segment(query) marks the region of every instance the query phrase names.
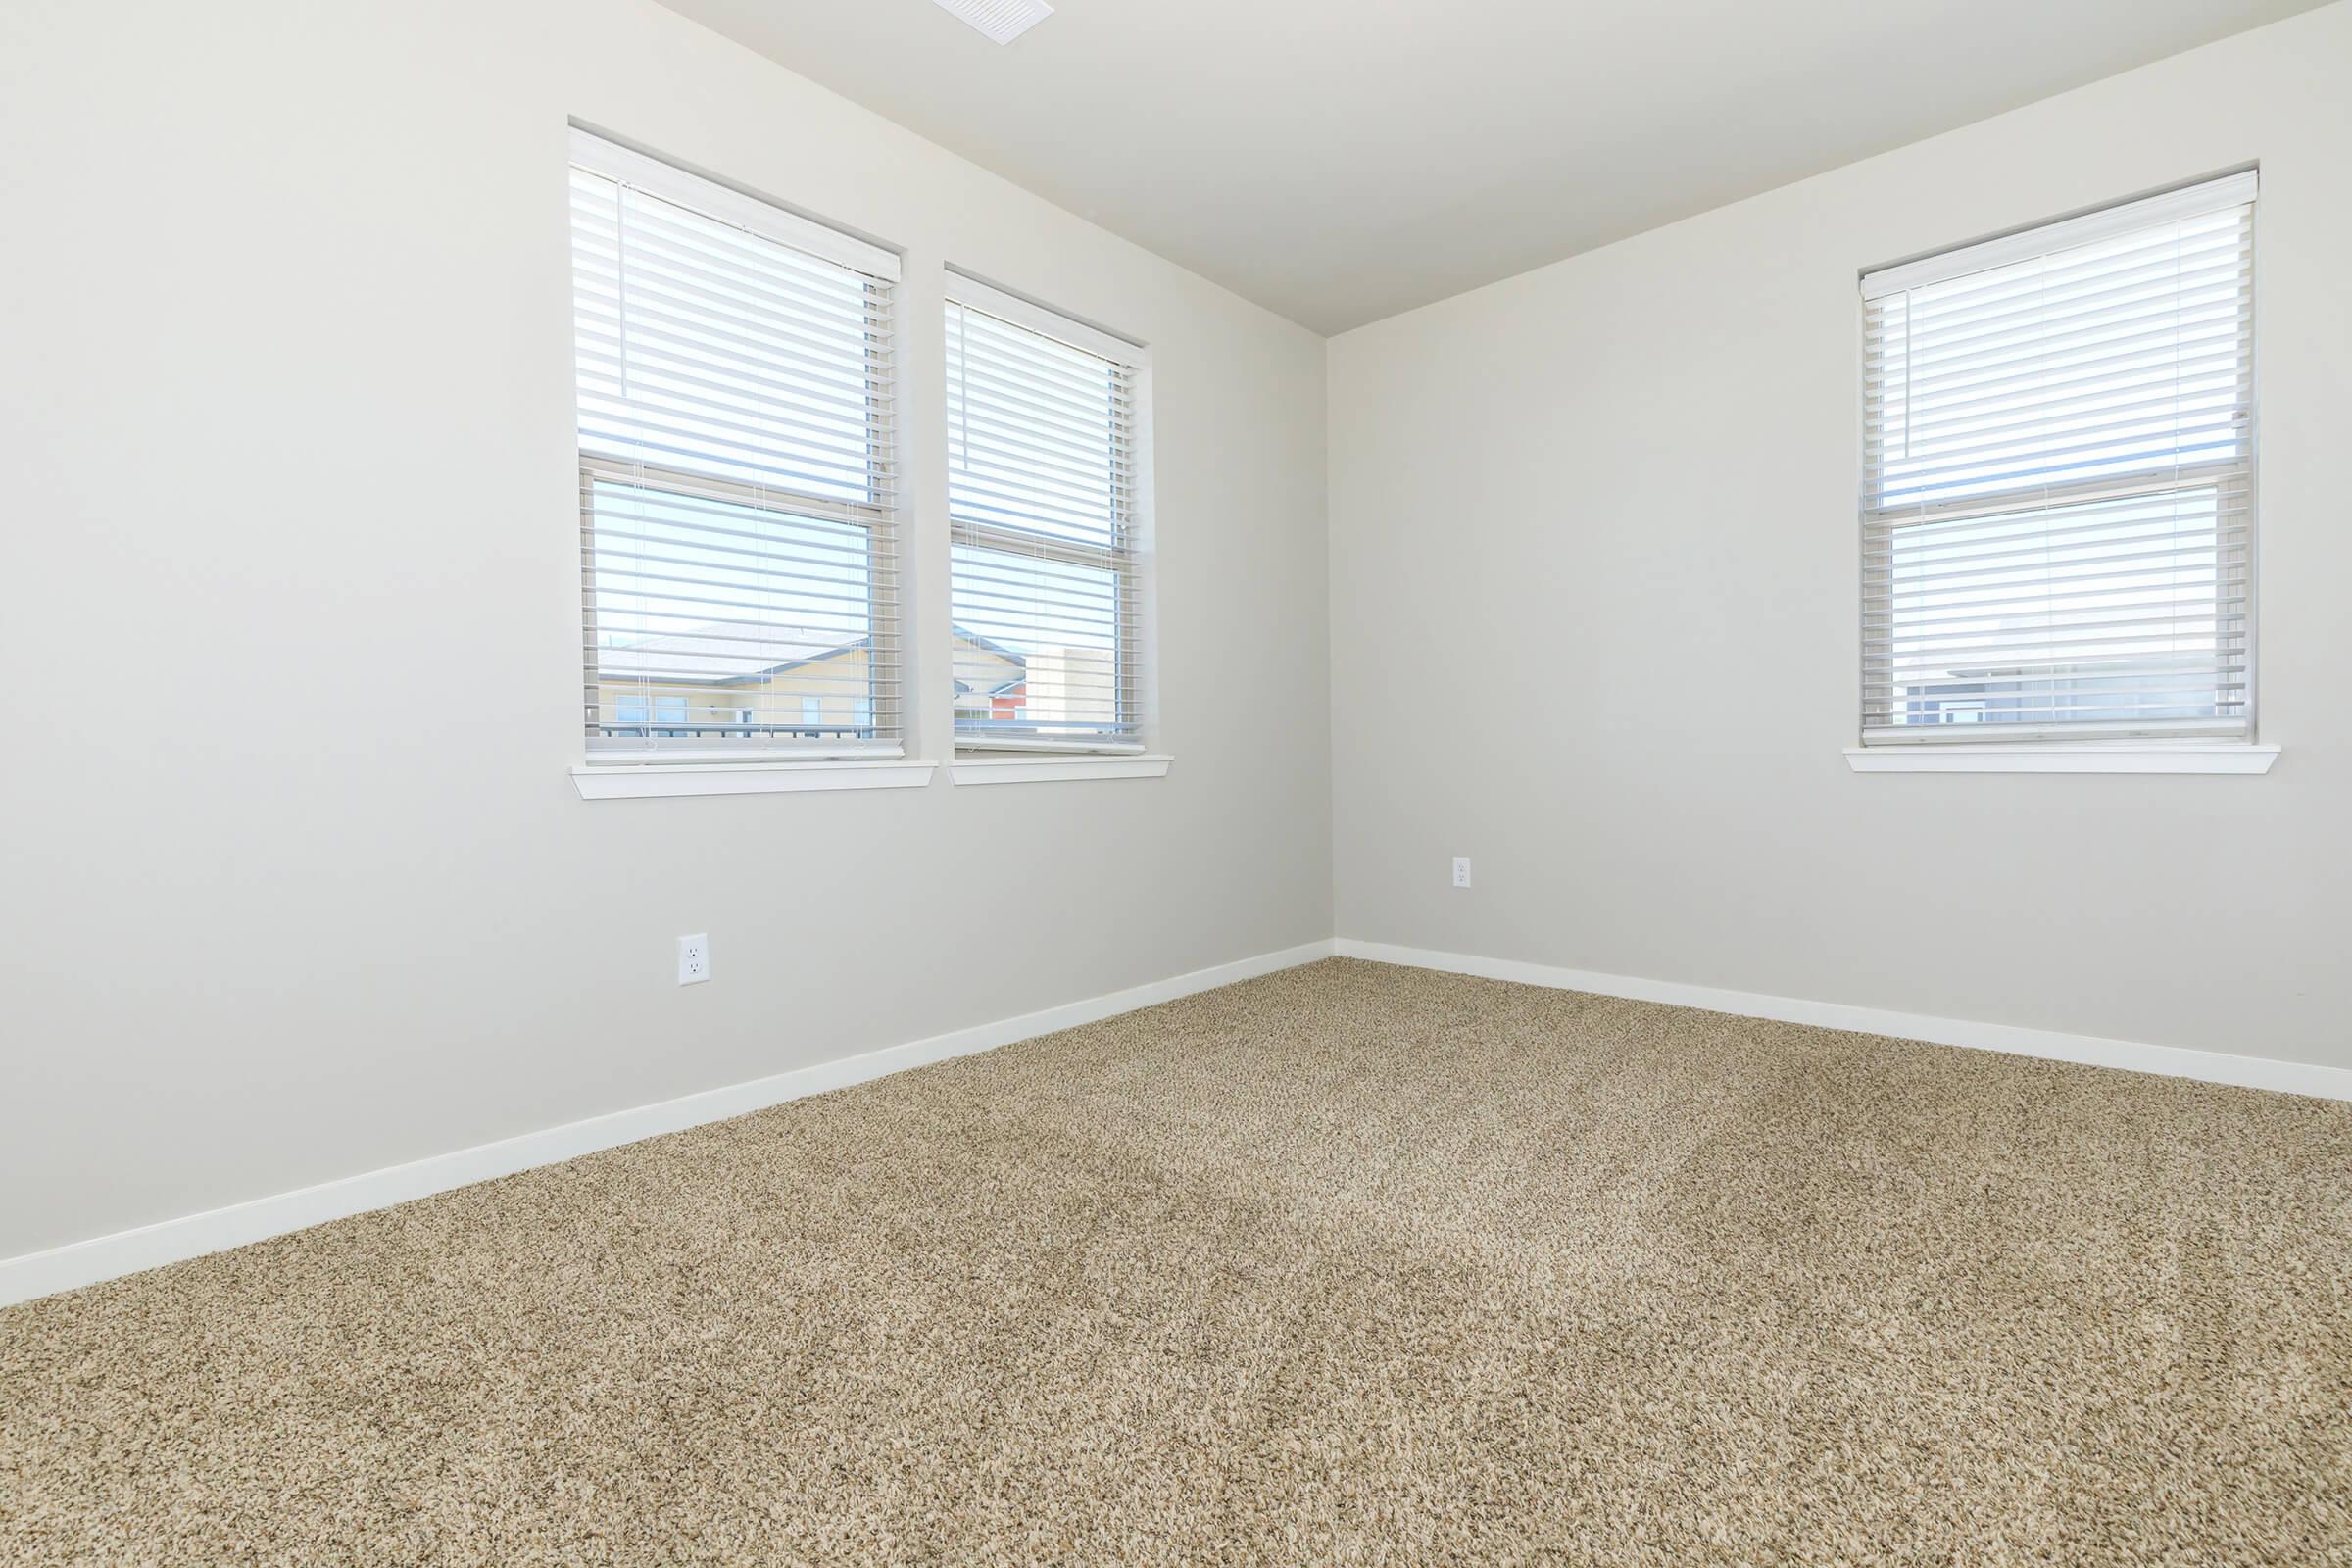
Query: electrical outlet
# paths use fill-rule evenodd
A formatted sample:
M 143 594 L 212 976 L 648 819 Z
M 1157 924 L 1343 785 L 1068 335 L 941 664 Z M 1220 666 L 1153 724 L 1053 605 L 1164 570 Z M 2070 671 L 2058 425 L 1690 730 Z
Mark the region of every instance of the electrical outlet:
M 710 941 L 707 934 L 680 936 L 677 940 L 677 984 L 684 985 L 706 982 L 710 978 Z
M 1472 887 L 1472 862 L 1468 857 L 1455 857 L 1452 861 L 1452 887 L 1459 889 L 1467 889 Z

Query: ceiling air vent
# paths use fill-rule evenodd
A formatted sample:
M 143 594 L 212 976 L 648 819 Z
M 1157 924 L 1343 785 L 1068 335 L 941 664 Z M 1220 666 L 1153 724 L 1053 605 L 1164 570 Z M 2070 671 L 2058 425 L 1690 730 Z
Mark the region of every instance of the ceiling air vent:
M 1054 8 L 1042 0 L 934 0 L 944 9 L 956 16 L 998 44 L 1006 44 L 1051 14 Z

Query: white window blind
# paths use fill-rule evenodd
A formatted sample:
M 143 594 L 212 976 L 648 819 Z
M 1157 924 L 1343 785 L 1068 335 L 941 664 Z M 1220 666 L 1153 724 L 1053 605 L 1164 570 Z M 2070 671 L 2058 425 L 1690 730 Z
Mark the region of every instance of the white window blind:
M 892 340 L 895 255 L 583 132 L 574 132 L 570 174 L 584 610 L 584 713 L 591 760 L 739 758 L 748 751 L 895 756 L 901 732 Z
M 2248 172 L 1865 275 L 1862 737 L 1864 744 L 2251 735 L 2253 450 L 2252 270 L 2255 176 Z
M 1143 402 L 1148 366 L 1142 349 L 964 278 L 950 276 L 946 314 L 955 733 L 959 748 L 1009 747 L 1040 750 L 1141 750 L 1140 564 L 1146 497 Z

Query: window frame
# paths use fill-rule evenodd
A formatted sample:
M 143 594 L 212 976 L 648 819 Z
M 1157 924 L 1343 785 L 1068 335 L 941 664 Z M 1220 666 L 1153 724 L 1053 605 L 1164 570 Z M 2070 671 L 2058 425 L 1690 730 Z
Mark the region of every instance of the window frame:
M 945 633 L 952 688 L 956 622 L 953 555 L 959 546 L 1033 558 L 1110 575 L 1113 606 L 1133 608 L 1116 620 L 1112 656 L 1118 711 L 1114 733 L 1090 736 L 1005 730 L 966 731 L 954 701 L 949 702 L 952 751 L 966 764 L 1032 757 L 1136 760 L 1133 776 L 1164 775 L 1168 760 L 1151 747 L 1156 715 L 1152 691 L 1153 504 L 1152 368 L 1150 346 L 1120 337 L 948 267 L 940 318 L 944 342 L 948 313 L 960 306 L 1126 368 L 1129 378 L 1128 434 L 1132 445 L 1125 515 L 1114 519 L 1112 543 L 1098 544 L 956 518 L 949 502 L 949 587 Z M 1129 775 L 1125 772 L 1082 767 L 1035 769 L 958 766 L 958 783 Z M 952 470 L 952 427 L 942 420 L 942 453 Z
M 2258 743 L 2257 667 L 2260 435 L 2258 324 L 2261 204 L 2258 170 L 2250 167 L 1931 254 L 1859 273 L 1858 324 L 1864 364 L 1859 385 L 1860 459 L 1857 483 L 1859 649 L 1855 742 L 1845 752 L 1853 771 L 2202 772 L 2266 773 L 2279 749 Z M 1956 499 L 1945 510 L 1917 513 L 1909 520 L 1932 523 L 1966 517 L 1987 519 L 2214 488 L 2217 549 L 2227 552 L 2231 528 L 2242 530 L 2243 573 L 2240 641 L 2243 693 L 2241 722 L 2168 735 L 2157 721 L 1988 722 L 1964 726 L 1973 738 L 1956 742 L 1934 734 L 1944 725 L 1919 725 L 1919 734 L 1891 735 L 1870 727 L 1873 651 L 1882 635 L 1872 621 L 1882 611 L 1871 578 L 1876 534 L 1890 544 L 1903 524 L 1892 519 L 1899 507 L 1874 504 L 1868 358 L 1873 340 L 1869 320 L 1871 301 L 2234 208 L 2247 208 L 2241 456 Z M 2230 485 L 2243 487 L 2243 523 L 2227 522 Z M 2217 565 L 2217 605 L 2230 587 L 2227 571 Z
M 901 575 L 906 544 L 901 497 L 901 420 L 893 414 L 904 402 L 904 280 L 901 255 L 713 179 L 644 154 L 577 124 L 570 128 L 566 166 L 862 276 L 886 290 L 879 318 L 887 352 L 883 365 L 866 362 L 867 471 L 886 492 L 859 502 L 717 475 L 654 461 L 595 454 L 578 444 L 575 393 L 575 450 L 580 561 L 577 621 L 583 640 L 582 758 L 571 771 L 583 797 L 602 798 L 632 794 L 737 793 L 795 788 L 890 787 L 926 781 L 933 763 L 875 769 L 905 757 L 908 717 L 903 594 L 883 587 L 883 574 Z M 798 725 L 775 722 L 758 727 L 773 732 L 695 745 L 696 736 L 659 745 L 653 693 L 648 691 L 643 736 L 600 736 L 596 644 L 596 488 L 600 483 L 697 501 L 737 505 L 786 517 L 854 525 L 866 531 L 866 691 L 858 706 L 871 729 L 887 711 L 893 735 L 888 739 L 833 741 L 804 738 Z M 658 788 L 651 776 L 687 774 L 701 767 L 739 777 Z M 626 768 L 646 773 L 639 785 L 591 784 L 590 780 Z M 829 761 L 843 764 L 841 781 L 818 782 L 817 774 Z M 738 727 L 687 722 L 685 730 Z

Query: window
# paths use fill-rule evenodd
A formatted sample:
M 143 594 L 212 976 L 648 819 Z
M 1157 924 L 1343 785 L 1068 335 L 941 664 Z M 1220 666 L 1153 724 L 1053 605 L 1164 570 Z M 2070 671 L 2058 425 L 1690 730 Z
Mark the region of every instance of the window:
M 1865 275 L 1862 744 L 2252 737 L 2253 340 L 2252 292 L 2254 174 L 2247 172 Z
M 584 713 L 590 760 L 738 759 L 769 752 L 896 756 L 901 728 L 891 315 L 899 262 L 889 253 L 576 130 L 570 172 L 584 627 Z
M 956 742 L 960 749 L 1142 751 L 1140 558 L 1149 485 L 1144 472 L 1148 366 L 1143 349 L 953 274 L 946 311 L 953 677 Z

